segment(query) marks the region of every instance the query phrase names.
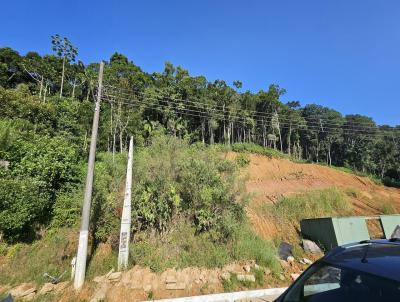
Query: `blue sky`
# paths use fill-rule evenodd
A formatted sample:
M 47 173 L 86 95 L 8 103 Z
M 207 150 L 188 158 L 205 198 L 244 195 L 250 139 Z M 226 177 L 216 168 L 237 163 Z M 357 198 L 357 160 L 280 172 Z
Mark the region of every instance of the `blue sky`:
M 15 0 L 3 2 L 1 6 L 0 31 L 0 45 L 13 47 L 23 54 L 32 49 L 42 54 L 51 52 L 50 35 L 57 33 L 68 38 L 78 47 L 79 59 L 87 63 L 109 58 L 114 51 L 123 53 L 147 72 L 161 71 L 166 60 L 188 69 L 192 75 L 205 75 L 209 80 L 224 79 L 230 84 L 235 80 L 243 81 L 243 90 L 257 91 L 268 87 L 272 82 L 288 90 L 283 100 L 299 100 L 302 104 L 315 103 L 331 107 L 345 114 L 358 113 L 373 117 L 380 124 L 400 125 L 400 0 L 375 1 L 367 0 L 269 0 L 251 1 L 219 0 L 175 1 L 159 0 L 139 1 L 71 0 L 67 1 L 45 0 Z

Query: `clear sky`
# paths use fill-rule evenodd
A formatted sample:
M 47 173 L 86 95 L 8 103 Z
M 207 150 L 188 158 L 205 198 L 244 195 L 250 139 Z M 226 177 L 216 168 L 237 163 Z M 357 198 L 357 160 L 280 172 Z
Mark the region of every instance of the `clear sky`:
M 23 54 L 30 50 L 35 50 L 42 54 L 51 52 L 50 35 L 57 33 L 68 38 L 78 47 L 79 59 L 87 63 L 109 58 L 114 51 L 121 52 L 147 72 L 161 71 L 166 60 L 188 69 L 192 75 L 205 75 L 209 80 L 222 79 L 231 84 L 235 79 L 243 82 L 243 90 L 257 91 L 268 87 L 272 82 L 288 90 L 283 100 L 299 100 L 302 104 L 315 103 L 331 107 L 345 114 L 358 113 L 373 117 L 380 124 L 400 125 L 400 0 L 261 0 L 257 1 L 213 0 L 183 0 L 179 1 L 151 0 L 130 1 L 126 0 L 71 0 L 65 1 L 51 0 L 13 0 L 2 2 L 0 8 L 0 45 L 13 47 Z

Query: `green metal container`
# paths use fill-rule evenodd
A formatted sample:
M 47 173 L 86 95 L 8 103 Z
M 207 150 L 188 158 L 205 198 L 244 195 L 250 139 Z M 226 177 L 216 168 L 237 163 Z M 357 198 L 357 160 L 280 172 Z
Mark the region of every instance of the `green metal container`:
M 368 229 L 366 224 L 365 217 L 330 217 L 326 218 L 306 219 L 301 221 L 301 231 L 304 237 L 312 240 L 318 244 L 327 251 L 337 246 L 353 242 L 370 239 Z

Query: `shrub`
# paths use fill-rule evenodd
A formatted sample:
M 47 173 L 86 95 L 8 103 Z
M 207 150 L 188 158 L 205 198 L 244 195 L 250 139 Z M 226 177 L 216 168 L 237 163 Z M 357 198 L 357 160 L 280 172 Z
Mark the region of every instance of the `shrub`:
M 59 189 L 65 185 L 71 183 L 77 183 L 81 181 L 78 163 L 78 148 L 63 137 L 36 136 L 32 142 L 21 142 L 19 148 L 23 149 L 23 156 L 19 162 L 15 164 L 13 171 L 13 175 L 30 176 L 46 183 L 46 189 L 53 197 Z
M 152 228 L 162 232 L 166 230 L 169 223 L 175 216 L 183 216 L 188 218 L 199 233 L 204 232 L 209 232 L 218 240 L 228 238 L 231 232 L 231 224 L 241 219 L 244 215 L 243 207 L 238 199 L 237 172 L 234 162 L 225 160 L 213 149 L 197 145 L 191 146 L 185 141 L 170 137 L 156 137 L 149 147 L 142 149 L 136 153 L 135 161 L 133 205 L 133 221 L 135 229 L 141 230 Z
M 43 189 L 44 185 L 43 183 L 34 179 L 26 179 L 22 180 L 18 179 L 0 179 L 0 230 L 3 234 L 5 239 L 10 242 L 21 239 L 31 239 L 35 225 L 41 222 L 45 219 L 48 206 L 49 197 Z
M 244 167 L 248 165 L 249 165 L 250 161 L 250 159 L 248 155 L 246 154 L 240 153 L 242 154 L 237 155 L 235 159 L 235 160 L 239 167 Z
M 76 225 L 79 220 L 82 203 L 83 197 L 83 189 L 75 189 L 65 190 L 57 194 L 57 196 L 53 208 L 53 217 L 51 223 L 51 227 L 55 228 L 64 227 L 72 227 Z

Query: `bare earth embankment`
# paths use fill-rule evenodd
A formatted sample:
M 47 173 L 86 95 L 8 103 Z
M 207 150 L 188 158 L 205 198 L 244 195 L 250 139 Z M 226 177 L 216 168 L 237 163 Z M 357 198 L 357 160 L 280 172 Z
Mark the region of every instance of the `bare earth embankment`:
M 347 193 L 346 198 L 350 201 L 352 215 L 374 215 L 383 213 L 387 207 L 397 210 L 400 210 L 400 189 L 393 188 L 377 185 L 367 177 L 361 177 L 332 168 L 316 164 L 298 163 L 282 158 L 269 158 L 261 155 L 249 154 L 251 161 L 245 172 L 248 178 L 246 186 L 248 192 L 252 193 L 252 197 L 247 209 L 248 216 L 258 233 L 265 238 L 271 238 L 277 235 L 278 230 L 276 224 L 259 211 L 260 207 L 270 204 L 276 203 L 280 198 L 312 191 L 330 188 L 335 188 Z M 232 152 L 226 155 L 230 158 L 235 156 Z

